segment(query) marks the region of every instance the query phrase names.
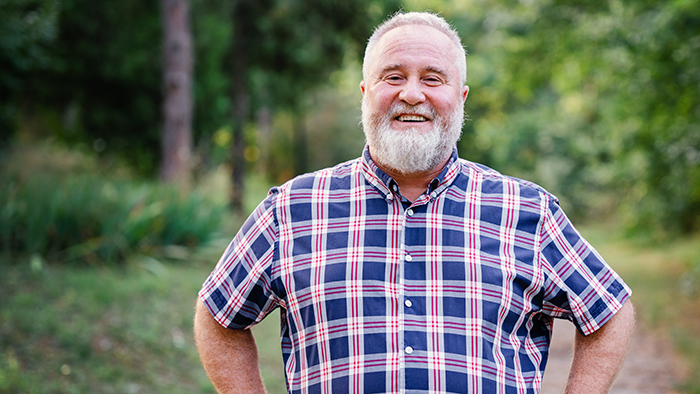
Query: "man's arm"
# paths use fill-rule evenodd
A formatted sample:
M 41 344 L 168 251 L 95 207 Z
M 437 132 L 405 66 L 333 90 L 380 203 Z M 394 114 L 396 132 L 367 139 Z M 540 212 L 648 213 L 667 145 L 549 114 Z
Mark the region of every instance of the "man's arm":
M 622 364 L 624 357 L 634 326 L 634 308 L 628 299 L 621 309 L 597 331 L 587 336 L 583 335 L 576 331 L 574 354 L 571 370 L 566 388 L 565 394 L 602 394 L 608 392 Z
M 242 393 L 265 393 L 258 365 L 258 354 L 254 338 L 250 330 L 231 330 L 220 325 L 212 316 L 202 301 L 198 298 L 196 306 L 194 325 L 194 335 L 201 362 L 209 378 L 219 393 L 225 394 Z

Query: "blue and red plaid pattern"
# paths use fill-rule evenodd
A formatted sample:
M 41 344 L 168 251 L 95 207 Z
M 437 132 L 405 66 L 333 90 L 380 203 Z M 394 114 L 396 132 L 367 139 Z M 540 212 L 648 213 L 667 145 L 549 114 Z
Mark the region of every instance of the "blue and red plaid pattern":
M 241 329 L 250 327 L 281 306 L 281 340 L 288 390 L 292 393 L 391 392 L 538 393 L 547 359 L 553 318 L 569 318 L 583 334 L 591 334 L 616 313 L 632 292 L 572 226 L 553 196 L 534 184 L 504 176 L 483 166 L 453 157 L 425 194 L 412 203 L 402 199 L 395 183 L 372 162 L 366 149 L 361 158 L 291 180 L 270 193 L 241 228 L 199 293 L 215 319 L 226 328 Z

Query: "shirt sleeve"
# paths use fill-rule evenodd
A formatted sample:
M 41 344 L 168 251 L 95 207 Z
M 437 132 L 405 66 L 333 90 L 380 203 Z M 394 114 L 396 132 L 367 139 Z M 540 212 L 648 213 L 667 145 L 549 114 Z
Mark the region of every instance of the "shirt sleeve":
M 277 189 L 272 189 L 267 197 L 248 218 L 227 248 L 214 269 L 201 288 L 199 296 L 212 315 L 222 326 L 233 329 L 246 329 L 259 322 L 282 302 L 273 289 L 271 278 L 271 270 L 276 256 L 275 249 L 278 235 L 276 219 L 274 212 Z
M 540 260 L 544 268 L 545 276 L 545 293 L 543 307 L 543 312 L 553 317 L 570 319 L 582 334 L 589 335 L 604 325 L 622 306 L 631 295 L 631 290 L 618 275 L 604 260 L 599 254 L 580 234 L 574 227 L 561 209 L 556 199 L 549 195 L 546 211 L 541 230 L 540 247 Z

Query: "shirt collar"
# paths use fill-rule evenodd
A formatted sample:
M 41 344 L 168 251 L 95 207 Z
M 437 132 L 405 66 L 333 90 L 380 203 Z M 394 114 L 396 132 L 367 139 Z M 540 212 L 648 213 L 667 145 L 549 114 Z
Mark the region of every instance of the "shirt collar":
M 392 189 L 396 186 L 398 186 L 396 181 L 380 168 L 376 164 L 372 159 L 369 152 L 369 147 L 367 144 L 363 150 L 362 159 L 362 171 L 367 181 L 389 200 L 393 199 L 393 194 Z M 431 181 L 428 188 L 429 198 L 434 199 L 451 184 L 457 175 L 458 163 L 458 156 L 457 149 L 455 146 L 449 159 L 438 176 Z M 414 201 L 417 205 L 425 195 Z

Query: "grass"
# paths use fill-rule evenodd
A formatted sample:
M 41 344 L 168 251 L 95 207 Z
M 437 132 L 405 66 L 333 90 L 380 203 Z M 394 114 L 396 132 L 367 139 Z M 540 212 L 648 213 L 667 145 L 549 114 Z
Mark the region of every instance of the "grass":
M 197 291 L 215 263 L 199 263 L 163 265 L 157 270 L 136 264 L 123 267 L 99 268 L 27 264 L 0 265 L 0 305 L 4 305 L 0 311 L 0 393 L 15 393 L 208 393 L 214 392 L 199 362 L 192 336 L 193 306 Z M 284 393 L 285 389 L 279 346 L 279 320 L 272 316 L 254 330 L 261 353 L 261 369 L 270 393 Z

